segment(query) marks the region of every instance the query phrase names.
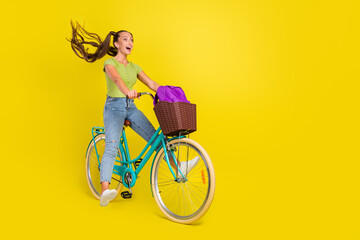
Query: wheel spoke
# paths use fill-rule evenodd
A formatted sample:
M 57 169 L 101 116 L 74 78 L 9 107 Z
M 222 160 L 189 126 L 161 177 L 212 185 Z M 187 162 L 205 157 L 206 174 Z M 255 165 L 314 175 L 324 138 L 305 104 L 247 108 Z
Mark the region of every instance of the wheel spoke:
M 88 154 L 86 158 L 87 164 L 87 170 L 86 170 L 89 186 L 95 196 L 98 198 L 100 197 L 101 188 L 100 179 L 100 171 L 99 162 L 101 163 L 102 158 L 105 150 L 105 134 L 100 134 L 95 137 L 96 150 L 99 156 L 99 161 L 95 149 L 93 140 L 90 145 Z M 119 191 L 122 187 L 122 180 L 120 175 L 113 173 L 111 177 L 111 181 L 110 188 L 115 189 Z M 117 161 L 121 161 L 121 156 L 118 151 L 118 153 L 115 161 L 115 165 L 122 165 Z
M 210 159 L 205 159 L 206 155 L 203 154 L 203 152 L 193 145 L 189 139 L 181 139 L 180 144 L 179 145 L 179 140 L 173 140 L 170 144 L 176 148 L 177 152 L 176 156 L 178 161 L 184 164 L 198 156 L 200 157 L 199 162 L 188 172 L 187 167 L 185 167 L 187 175 L 187 180 L 179 178 L 178 181 L 174 181 L 174 180 L 168 165 L 163 159 L 164 154 L 156 158 L 156 160 L 152 174 L 155 174 L 155 182 L 153 186 L 156 190 L 157 198 L 155 198 L 161 208 L 170 216 L 180 221 L 190 221 L 198 215 L 200 216 L 205 213 L 207 209 L 210 205 L 205 203 L 212 200 L 213 194 L 209 195 L 211 181 L 210 180 L 209 169 Z

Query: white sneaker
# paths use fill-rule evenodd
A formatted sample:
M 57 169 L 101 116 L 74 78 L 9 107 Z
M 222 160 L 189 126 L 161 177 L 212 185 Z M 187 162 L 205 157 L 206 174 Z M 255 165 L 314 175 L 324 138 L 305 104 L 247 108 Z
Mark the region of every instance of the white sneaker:
M 196 166 L 199 161 L 199 156 L 196 156 L 195 158 L 191 160 L 186 162 L 182 162 L 180 165 L 180 169 L 183 175 L 185 176 Z M 182 176 L 180 172 L 178 170 L 178 177 L 182 178 Z
M 114 199 L 117 195 L 117 191 L 114 189 L 110 190 L 108 189 L 106 190 L 102 193 L 102 194 L 100 198 L 100 205 L 104 207 L 107 206 L 110 201 Z

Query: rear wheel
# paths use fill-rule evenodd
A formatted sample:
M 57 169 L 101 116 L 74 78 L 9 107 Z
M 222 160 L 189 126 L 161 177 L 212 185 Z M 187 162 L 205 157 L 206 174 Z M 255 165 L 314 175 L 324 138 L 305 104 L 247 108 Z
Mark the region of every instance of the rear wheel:
M 94 196 L 99 200 L 101 195 L 100 172 L 100 166 L 102 158 L 104 153 L 105 147 L 105 134 L 101 133 L 96 136 L 91 142 L 88 148 L 86 156 L 86 176 L 89 187 Z M 118 193 L 121 192 L 123 186 L 121 176 L 117 174 L 113 173 L 110 186 L 110 189 L 116 189 Z M 115 165 L 120 165 L 119 161 L 121 161 L 121 156 L 120 152 L 118 152 L 115 163 Z M 97 152 L 99 156 L 98 160 L 95 149 L 95 144 L 96 146 Z
M 152 183 L 152 190 L 156 201 L 159 207 L 166 217 L 172 221 L 185 224 L 189 224 L 198 220 L 204 215 L 211 205 L 214 196 L 215 188 L 215 173 L 210 158 L 202 146 L 193 140 L 186 138 L 172 140 L 169 143 L 174 152 L 175 156 L 181 164 L 186 166 L 187 162 L 198 157 L 200 161 L 187 173 L 183 173 L 186 179 L 179 176 L 175 180 L 170 170 L 167 163 L 164 159 L 164 149 L 160 150 L 154 162 L 151 175 Z M 178 171 L 174 169 L 174 174 Z

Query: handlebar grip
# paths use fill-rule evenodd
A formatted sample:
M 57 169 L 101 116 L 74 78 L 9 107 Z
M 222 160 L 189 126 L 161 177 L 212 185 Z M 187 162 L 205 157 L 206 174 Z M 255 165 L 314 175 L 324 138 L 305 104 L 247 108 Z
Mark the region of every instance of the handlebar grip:
M 136 98 L 137 96 L 137 98 L 141 96 L 143 94 L 140 92 L 138 92 Z M 126 95 L 126 98 L 129 99 L 128 95 Z
M 138 92 L 137 95 L 137 97 L 139 97 L 143 95 L 148 95 L 152 97 L 153 100 L 154 98 L 154 97 L 151 93 L 147 92 Z M 126 97 L 128 99 L 129 99 L 127 94 Z

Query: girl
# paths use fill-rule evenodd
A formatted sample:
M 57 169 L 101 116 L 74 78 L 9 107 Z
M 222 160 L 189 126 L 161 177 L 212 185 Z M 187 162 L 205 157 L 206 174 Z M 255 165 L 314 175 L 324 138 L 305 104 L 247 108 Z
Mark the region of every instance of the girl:
M 117 196 L 117 191 L 114 189 L 110 190 L 109 187 L 123 127 L 125 120 L 128 120 L 132 129 L 144 139 L 148 142 L 156 131 L 153 126 L 144 114 L 134 105 L 134 100 L 137 96 L 137 92 L 133 87 L 138 79 L 153 91 L 157 91 L 159 84 L 148 77 L 144 72 L 140 66 L 128 60 L 127 56 L 131 54 L 134 44 L 133 36 L 130 32 L 123 30 L 117 32 L 111 31 L 106 37 L 104 41 L 95 33 L 89 33 L 77 23 L 76 25 L 71 22 L 72 32 L 71 47 L 77 56 L 89 62 L 93 62 L 103 57 L 107 54 L 113 56 L 104 62 L 104 69 L 107 87 L 107 96 L 104 108 L 103 115 L 105 134 L 105 148 L 100 167 L 100 179 L 102 191 L 101 190 L 100 206 L 107 206 L 109 202 Z M 200 159 L 197 157 L 192 160 L 188 161 L 187 165 L 178 163 L 180 169 L 183 173 L 190 172 Z M 87 44 L 96 48 L 95 53 L 89 53 L 85 46 Z M 174 161 L 170 159 L 171 166 L 175 169 L 177 169 Z M 113 46 L 110 46 L 111 37 L 113 37 Z M 85 41 L 84 37 L 94 41 Z M 127 95 L 129 100 L 125 99 Z

